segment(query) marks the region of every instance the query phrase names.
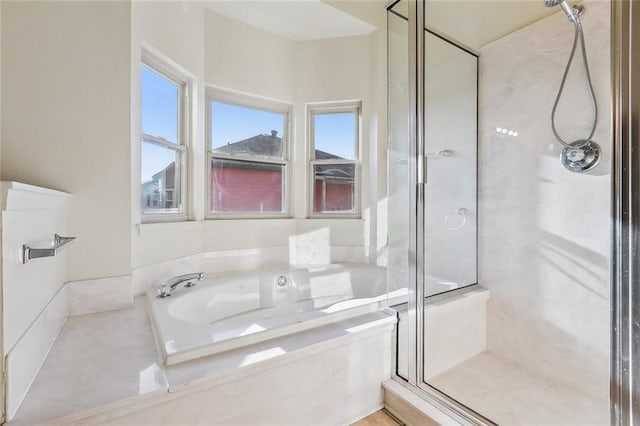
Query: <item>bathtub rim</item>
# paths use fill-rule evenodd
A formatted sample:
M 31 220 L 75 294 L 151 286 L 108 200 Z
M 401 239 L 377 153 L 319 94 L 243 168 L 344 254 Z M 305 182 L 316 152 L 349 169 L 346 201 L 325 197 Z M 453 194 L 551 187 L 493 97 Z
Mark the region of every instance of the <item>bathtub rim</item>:
M 198 324 L 181 320 L 171 316 L 168 312 L 168 308 L 173 301 L 168 298 L 158 298 L 156 288 L 150 288 L 146 294 L 146 308 L 153 332 L 157 350 L 163 365 L 167 367 L 212 355 L 278 338 L 289 334 L 293 334 L 369 313 L 382 310 L 388 307 L 387 288 L 385 283 L 385 292 L 379 296 L 381 300 L 373 300 L 368 303 L 325 315 L 319 315 L 300 322 L 290 323 L 286 325 L 220 341 L 196 345 L 188 348 L 174 351 L 167 350 L 167 345 L 175 331 L 167 336 L 162 330 L 163 322 L 181 323 L 185 327 L 198 328 L 202 329 L 202 334 L 206 333 L 209 324 Z M 258 268 L 249 270 L 214 273 L 213 277 L 205 273 L 205 279 L 208 285 L 243 277 L 266 273 L 287 273 L 308 269 L 340 269 L 341 267 L 379 270 L 386 282 L 386 267 L 364 263 L 339 262 L 325 265 L 319 264 L 302 265 L 298 264 L 282 265 L 273 265 L 263 268 Z M 161 313 L 161 307 L 167 312 Z

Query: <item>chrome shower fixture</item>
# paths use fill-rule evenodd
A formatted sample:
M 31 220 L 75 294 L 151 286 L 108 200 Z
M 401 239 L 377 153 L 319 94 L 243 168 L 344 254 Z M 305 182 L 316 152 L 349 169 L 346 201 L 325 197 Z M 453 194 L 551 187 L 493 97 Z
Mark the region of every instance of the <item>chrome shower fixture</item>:
M 565 147 L 560 155 L 562 165 L 570 171 L 577 172 L 585 171 L 595 167 L 599 160 L 601 155 L 599 146 L 595 142 L 580 140 L 572 143 L 573 147 Z
M 450 157 L 454 155 L 454 151 L 453 151 L 449 149 L 444 149 L 437 152 L 430 152 L 425 155 L 428 157 L 434 156 L 445 157 Z
M 573 172 L 580 172 L 589 170 L 597 164 L 600 157 L 600 147 L 591 139 L 595 133 L 598 117 L 598 109 L 588 64 L 583 28 L 579 18 L 584 12 L 584 6 L 569 6 L 566 0 L 544 0 L 544 6 L 549 7 L 560 6 L 568 17 L 575 29 L 574 39 L 568 61 L 563 74 L 558 92 L 551 113 L 551 127 L 554 135 L 558 141 L 564 148 L 560 156 L 561 162 L 565 168 Z M 581 51 L 585 73 L 587 78 L 587 87 L 593 110 L 593 123 L 589 134 L 586 138 L 572 142 L 565 141 L 558 133 L 555 123 L 555 116 L 557 107 L 563 92 L 569 70 L 575 54 L 578 42 L 580 42 Z
M 584 7 L 579 5 L 571 6 L 568 4 L 566 0 L 544 0 L 544 5 L 547 7 L 554 7 L 559 5 L 563 10 L 571 22 L 575 23 L 578 21 L 578 17 L 584 13 Z

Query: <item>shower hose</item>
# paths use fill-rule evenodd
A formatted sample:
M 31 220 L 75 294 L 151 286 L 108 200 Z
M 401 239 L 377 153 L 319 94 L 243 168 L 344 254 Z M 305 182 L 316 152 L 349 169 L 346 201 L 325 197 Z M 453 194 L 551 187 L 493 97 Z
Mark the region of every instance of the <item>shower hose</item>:
M 582 26 L 576 15 L 574 23 L 575 31 L 574 39 L 569 59 L 566 66 L 561 82 L 559 90 L 552 109 L 551 122 L 553 132 L 557 140 L 564 146 L 568 148 L 580 148 L 586 146 L 594 135 L 596 128 L 598 116 L 598 110 L 593 87 L 589 69 L 583 31 Z M 558 104 L 564 89 L 568 73 L 576 51 L 578 40 L 580 40 L 582 54 L 588 85 L 589 93 L 594 112 L 593 125 L 587 138 L 579 145 L 572 145 L 562 139 L 558 133 L 555 124 L 555 115 Z

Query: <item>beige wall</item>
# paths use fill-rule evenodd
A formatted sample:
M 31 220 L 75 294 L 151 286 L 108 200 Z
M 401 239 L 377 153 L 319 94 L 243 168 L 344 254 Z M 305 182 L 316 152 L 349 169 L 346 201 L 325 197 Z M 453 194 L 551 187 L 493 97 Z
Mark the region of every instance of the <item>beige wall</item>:
M 68 280 L 74 280 L 130 274 L 130 129 L 130 4 L 126 2 L 10 2 L 3 2 L 2 21 L 2 102 L 3 120 L 2 133 L 3 151 L 1 176 L 3 180 L 14 180 L 69 192 L 74 196 L 70 212 L 69 232 L 78 237 L 78 243 L 69 257 Z
M 294 49 L 296 42 L 280 36 L 210 11 L 205 11 L 205 77 L 206 83 L 251 94 L 289 102 L 294 100 Z

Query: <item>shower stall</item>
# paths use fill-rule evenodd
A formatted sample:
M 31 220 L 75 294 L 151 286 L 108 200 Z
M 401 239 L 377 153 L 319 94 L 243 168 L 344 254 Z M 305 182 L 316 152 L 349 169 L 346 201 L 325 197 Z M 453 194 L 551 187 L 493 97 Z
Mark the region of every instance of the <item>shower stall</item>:
M 633 290 L 638 280 L 630 269 L 631 202 L 619 182 L 631 182 L 631 132 L 621 132 L 620 109 L 631 104 L 617 93 L 629 71 L 621 64 L 631 51 L 628 35 L 619 36 L 635 12 L 628 3 L 591 0 L 572 7 L 565 1 L 516 2 L 450 2 L 397 0 L 387 8 L 388 72 L 388 164 L 389 230 L 388 283 L 390 294 L 407 294 L 408 303 L 394 306 L 398 313 L 395 379 L 460 421 L 475 424 L 605 425 L 629 423 L 631 408 L 635 403 L 631 360 L 635 355 Z

